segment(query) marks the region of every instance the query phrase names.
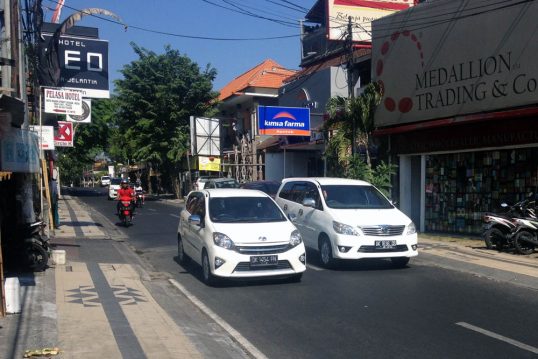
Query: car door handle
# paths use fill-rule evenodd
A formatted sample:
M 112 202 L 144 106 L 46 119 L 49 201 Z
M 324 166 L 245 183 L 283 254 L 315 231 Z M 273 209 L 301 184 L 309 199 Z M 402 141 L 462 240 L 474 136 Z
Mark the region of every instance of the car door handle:
M 288 210 L 288 207 L 286 203 L 283 207 L 283 210 L 286 211 Z
M 303 214 L 303 209 L 299 209 L 298 214 L 300 216 L 304 215 Z

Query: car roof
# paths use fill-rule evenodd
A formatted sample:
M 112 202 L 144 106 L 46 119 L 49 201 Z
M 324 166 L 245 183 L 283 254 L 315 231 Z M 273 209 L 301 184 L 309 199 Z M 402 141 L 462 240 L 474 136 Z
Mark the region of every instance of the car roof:
M 282 182 L 275 180 L 259 180 L 257 181 L 253 181 L 244 183 L 245 185 L 252 184 L 269 184 L 273 183 L 275 184 L 279 184 Z
M 245 189 L 225 188 L 220 189 L 206 189 L 198 191 L 208 194 L 210 198 L 233 197 L 270 197 L 263 192 L 256 190 Z
M 283 179 L 282 183 L 286 183 L 292 181 L 315 181 L 322 185 L 363 185 L 363 186 L 367 185 L 371 185 L 370 183 L 365 181 L 346 178 L 328 177 L 299 177 L 295 178 L 289 178 Z

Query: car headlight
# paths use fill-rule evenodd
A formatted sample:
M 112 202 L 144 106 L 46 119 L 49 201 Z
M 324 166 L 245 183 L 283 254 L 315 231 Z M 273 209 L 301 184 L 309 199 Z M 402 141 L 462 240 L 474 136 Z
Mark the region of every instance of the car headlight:
M 418 231 L 416 231 L 416 227 L 414 223 L 412 222 L 408 225 L 408 229 L 406 234 L 409 235 L 414 234 Z
M 298 230 L 294 230 L 291 234 L 289 243 L 291 247 L 294 247 L 298 245 L 302 242 L 302 238 L 300 233 Z
M 336 232 L 340 234 L 358 236 L 360 235 L 358 231 L 353 227 L 349 225 L 345 224 L 335 221 L 333 221 L 333 228 Z
M 235 246 L 234 245 L 233 241 L 226 235 L 222 233 L 217 232 L 213 233 L 213 238 L 214 242 L 216 245 L 226 249 L 231 249 Z

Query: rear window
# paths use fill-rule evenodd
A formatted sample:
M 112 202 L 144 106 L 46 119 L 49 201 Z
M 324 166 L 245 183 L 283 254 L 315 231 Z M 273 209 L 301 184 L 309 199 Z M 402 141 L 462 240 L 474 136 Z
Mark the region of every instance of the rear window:
M 102 175 L 101 180 L 108 180 L 111 178 L 108 176 L 103 176 Z
M 119 178 L 115 178 L 111 179 L 111 184 L 116 185 L 120 185 L 121 183 L 121 179 Z
M 238 182 L 234 180 L 229 180 L 227 181 L 216 181 L 215 183 L 215 187 L 218 188 L 240 188 L 240 186 Z

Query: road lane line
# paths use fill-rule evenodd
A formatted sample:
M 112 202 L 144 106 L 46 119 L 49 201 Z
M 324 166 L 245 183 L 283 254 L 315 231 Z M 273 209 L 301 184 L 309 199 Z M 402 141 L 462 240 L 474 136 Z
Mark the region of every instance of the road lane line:
M 156 212 L 157 210 L 152 208 L 148 208 L 149 211 Z
M 230 336 L 233 339 L 245 350 L 253 357 L 257 359 L 269 359 L 251 343 L 236 330 L 224 320 L 210 309 L 195 296 L 192 294 L 183 286 L 174 279 L 169 279 L 170 283 L 176 287 L 180 291 L 195 305 L 203 312 L 207 315 L 224 329 Z
M 178 215 L 172 214 L 168 214 L 171 216 L 176 218 L 180 218 L 180 216 Z
M 313 265 L 311 264 L 307 264 L 307 267 L 314 270 L 319 271 L 323 271 L 324 269 Z
M 499 340 L 531 352 L 538 355 L 538 348 L 528 345 L 510 338 L 505 337 L 501 335 L 464 322 L 459 322 L 455 324 L 477 332 L 485 335 Z

